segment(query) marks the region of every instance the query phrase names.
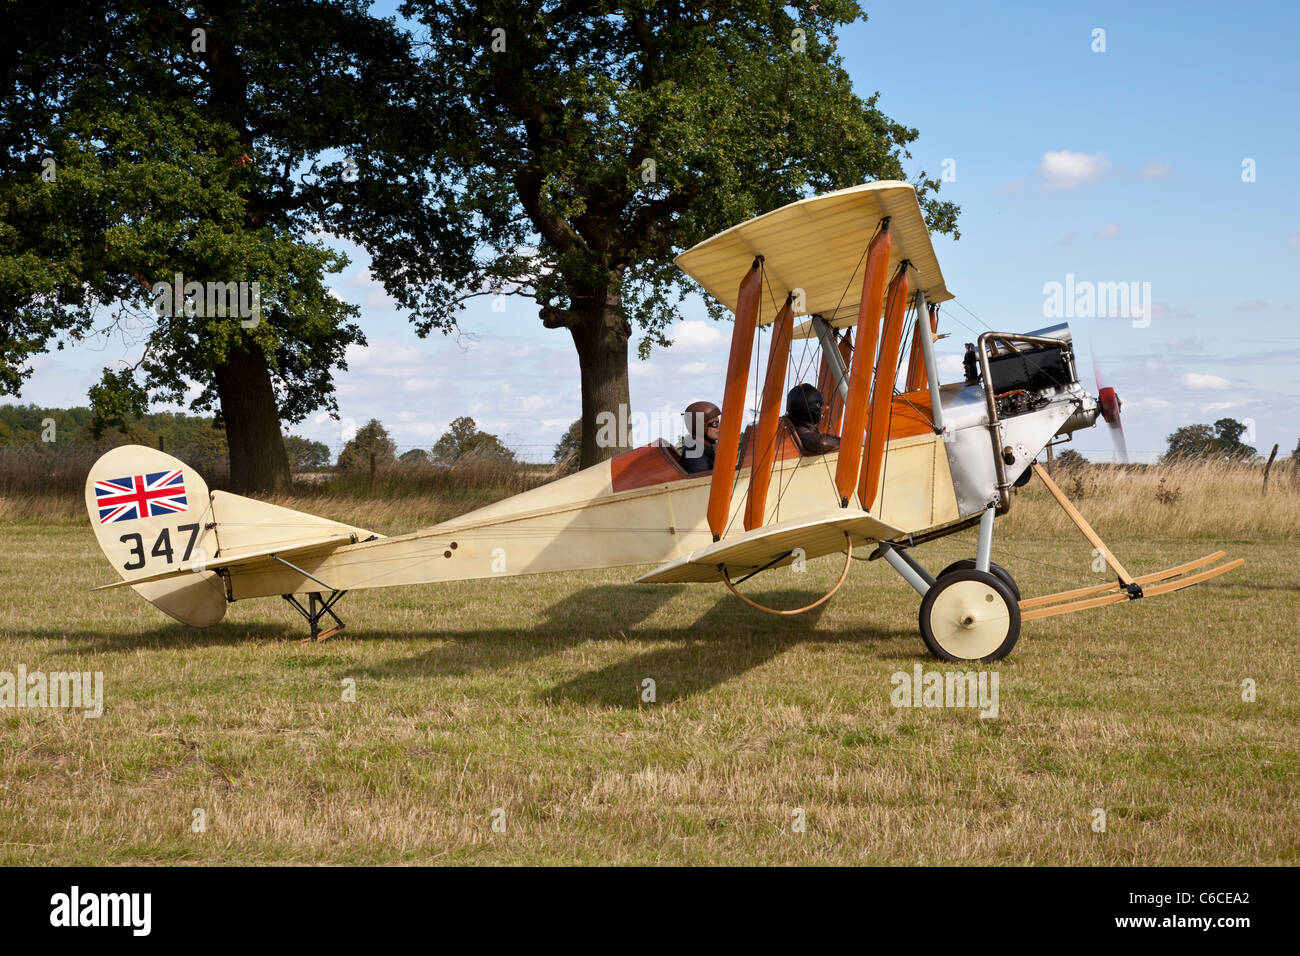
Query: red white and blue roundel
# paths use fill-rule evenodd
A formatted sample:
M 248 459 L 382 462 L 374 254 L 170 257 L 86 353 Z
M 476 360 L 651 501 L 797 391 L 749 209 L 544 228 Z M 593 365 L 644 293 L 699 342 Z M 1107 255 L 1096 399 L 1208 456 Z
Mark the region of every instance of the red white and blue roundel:
M 162 516 L 187 510 L 183 470 L 172 470 L 95 482 L 95 495 L 101 524 L 146 517 Z

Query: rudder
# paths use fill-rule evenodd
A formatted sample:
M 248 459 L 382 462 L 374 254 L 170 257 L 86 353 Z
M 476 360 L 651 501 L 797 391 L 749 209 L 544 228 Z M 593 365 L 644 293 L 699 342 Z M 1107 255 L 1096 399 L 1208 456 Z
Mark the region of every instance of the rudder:
M 206 483 L 198 473 L 171 455 L 144 446 L 126 445 L 108 451 L 95 462 L 87 477 L 85 492 L 88 515 L 102 551 L 123 580 L 148 577 L 185 562 L 202 561 L 216 552 L 211 499 Z M 227 604 L 223 578 L 213 571 L 198 571 L 175 580 L 153 581 L 132 586 L 134 590 L 159 609 L 180 622 L 205 628 L 223 619 Z

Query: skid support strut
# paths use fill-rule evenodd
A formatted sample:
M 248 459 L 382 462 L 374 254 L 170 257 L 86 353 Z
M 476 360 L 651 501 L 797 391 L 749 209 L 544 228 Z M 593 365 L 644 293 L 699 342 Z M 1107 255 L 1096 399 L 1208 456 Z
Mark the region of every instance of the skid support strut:
M 313 592 L 308 595 L 308 603 L 306 608 L 293 594 L 286 594 L 282 597 L 295 608 L 308 622 L 311 630 L 309 641 L 325 641 L 341 631 L 345 626 L 332 608 L 347 591 L 331 591 L 328 597 L 324 597 L 318 592 Z M 334 626 L 324 630 L 320 626 L 320 622 L 326 614 L 334 620 Z
M 333 610 L 334 606 L 347 591 L 335 589 L 317 577 L 277 555 L 271 554 L 272 559 L 324 587 L 329 593 L 329 597 L 322 597 L 321 592 L 311 592 L 308 596 L 308 607 L 304 608 L 300 601 L 292 594 L 281 595 L 309 622 L 311 633 L 307 641 L 324 641 L 343 630 L 345 625 Z M 326 613 L 334 620 L 335 625 L 323 631 L 320 627 L 320 622 Z

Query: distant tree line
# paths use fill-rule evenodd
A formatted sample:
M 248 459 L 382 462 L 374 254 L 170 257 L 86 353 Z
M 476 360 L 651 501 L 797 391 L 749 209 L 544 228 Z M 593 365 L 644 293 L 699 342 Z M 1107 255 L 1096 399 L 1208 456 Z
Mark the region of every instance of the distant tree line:
M 1163 463 L 1173 463 L 1182 461 L 1209 460 L 1250 461 L 1257 457 L 1257 450 L 1241 441 L 1241 436 L 1247 432 L 1248 426 L 1232 418 L 1221 418 L 1212 425 L 1202 424 L 1183 426 L 1167 437 L 1168 447 L 1161 459 Z M 1300 452 L 1300 440 L 1296 449 Z
M 1259 458 L 1256 448 L 1240 440 L 1249 430 L 1245 423 L 1224 417 L 1211 424 L 1194 424 L 1180 427 L 1167 437 L 1167 449 L 1159 460 L 1163 464 L 1197 461 L 1219 461 L 1250 462 Z M 1083 463 L 1087 460 L 1077 451 L 1069 449 L 1056 454 L 1056 462 L 1067 465 Z M 1300 439 L 1292 453 L 1293 459 L 1300 461 Z
M 51 408 L 28 405 L 0 405 L 0 449 L 29 445 L 52 454 L 72 448 L 98 453 L 120 444 L 131 443 L 160 448 L 199 469 L 229 464 L 225 432 L 214 417 L 155 411 L 131 418 L 118 427 L 102 428 L 89 407 Z M 335 464 L 342 471 L 369 471 L 373 455 L 374 468 L 423 465 L 444 466 L 471 461 L 517 463 L 517 456 L 500 438 L 479 428 L 471 416 L 459 416 L 430 448 L 412 448 L 397 456 L 397 445 L 381 422 L 373 418 L 346 442 Z M 1247 462 L 1258 458 L 1256 449 L 1241 440 L 1248 427 L 1235 419 L 1223 418 L 1213 423 L 1182 426 L 1169 435 L 1161 463 L 1216 460 Z M 293 472 L 315 471 L 331 467 L 331 449 L 326 443 L 287 433 L 282 439 Z M 572 422 L 552 452 L 559 473 L 577 470 L 582 446 L 582 419 Z M 1072 448 L 1057 453 L 1056 460 L 1063 465 L 1082 463 L 1087 460 Z M 1300 462 L 1300 438 L 1291 457 Z
M 0 405 L 0 449 L 23 447 L 25 452 L 52 455 L 81 452 L 96 455 L 120 444 L 138 444 L 162 449 L 201 469 L 227 465 L 229 455 L 224 431 L 217 426 L 213 417 L 166 412 L 152 412 L 125 421 L 119 428 L 101 428 L 89 407 L 49 408 L 28 405 Z
M 399 458 L 395 457 L 396 447 L 385 427 L 378 420 L 372 419 L 347 443 L 339 457 L 338 466 L 342 471 L 362 471 L 370 468 L 372 456 L 376 468 L 396 464 L 404 466 L 429 465 L 444 466 L 471 461 L 491 461 L 499 463 L 516 463 L 516 455 L 495 435 L 481 431 L 472 417 L 462 416 L 452 420 L 448 429 L 429 450 L 414 448 L 403 453 Z
M 96 455 L 120 444 L 138 444 L 161 449 L 201 470 L 229 464 L 225 433 L 214 417 L 167 412 L 146 413 L 114 428 L 100 428 L 90 407 L 48 408 L 30 405 L 0 405 L 0 449 L 26 447 L 39 453 L 55 454 L 70 451 Z M 447 430 L 429 449 L 413 448 L 396 457 L 396 446 L 384 424 L 373 418 L 345 444 L 335 464 L 342 471 L 369 471 L 373 455 L 375 468 L 395 465 L 450 465 L 470 460 L 515 463 L 518 457 L 497 436 L 480 430 L 472 417 L 464 416 L 454 419 Z M 296 472 L 315 471 L 331 467 L 331 449 L 326 443 L 287 433 L 283 440 L 291 468 Z

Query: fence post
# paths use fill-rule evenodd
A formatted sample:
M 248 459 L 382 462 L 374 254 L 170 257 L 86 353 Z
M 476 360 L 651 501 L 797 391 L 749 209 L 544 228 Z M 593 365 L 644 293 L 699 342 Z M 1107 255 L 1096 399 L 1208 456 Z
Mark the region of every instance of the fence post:
M 1278 452 L 1278 444 L 1275 443 L 1267 462 L 1264 470 L 1263 481 L 1263 490 L 1267 490 L 1267 483 L 1271 466 Z

